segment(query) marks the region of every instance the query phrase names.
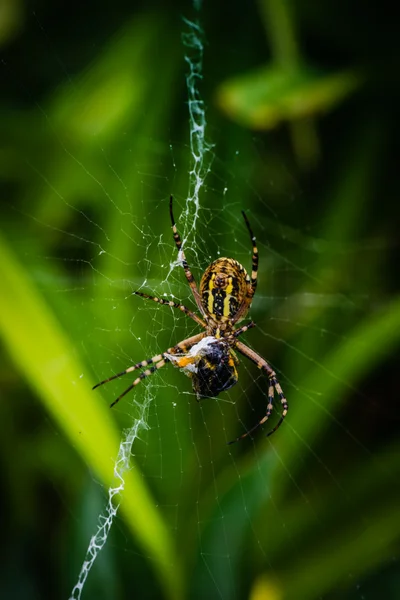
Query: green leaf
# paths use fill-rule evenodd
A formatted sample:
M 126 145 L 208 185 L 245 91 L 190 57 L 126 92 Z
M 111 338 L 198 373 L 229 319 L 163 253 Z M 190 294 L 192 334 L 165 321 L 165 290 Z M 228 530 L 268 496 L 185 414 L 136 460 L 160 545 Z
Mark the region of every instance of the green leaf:
M 302 68 L 289 69 L 276 66 L 266 66 L 229 80 L 222 84 L 217 91 L 217 100 L 219 105 L 231 118 L 248 127 L 261 130 L 275 128 L 281 121 L 294 121 L 308 117 L 328 111 L 353 92 L 362 82 L 361 76 L 351 71 L 332 74 L 319 73 L 310 69 Z

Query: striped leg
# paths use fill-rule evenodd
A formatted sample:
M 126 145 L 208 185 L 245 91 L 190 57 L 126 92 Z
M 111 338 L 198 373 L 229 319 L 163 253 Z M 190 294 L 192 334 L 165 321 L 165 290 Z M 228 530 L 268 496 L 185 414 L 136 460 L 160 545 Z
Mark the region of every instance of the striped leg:
M 258 368 L 265 371 L 269 377 L 268 398 L 267 410 L 265 416 L 253 427 L 245 433 L 229 443 L 230 444 L 234 443 L 246 437 L 267 421 L 271 414 L 273 409 L 274 393 L 275 391 L 280 399 L 283 408 L 280 419 L 275 427 L 267 433 L 266 437 L 270 436 L 273 433 L 279 428 L 287 414 L 288 410 L 288 404 L 281 387 L 276 378 L 276 374 L 266 361 L 256 353 L 244 344 L 238 341 L 236 345 L 237 350 L 256 364 Z
M 182 304 L 156 297 L 153 297 L 147 294 L 135 290 L 134 294 L 139 296 L 145 299 L 148 299 L 160 304 L 165 305 L 172 307 L 177 308 L 191 318 L 197 323 L 206 329 L 206 323 L 195 314 L 183 305 Z
M 239 307 L 237 312 L 232 319 L 232 325 L 241 319 L 248 311 L 257 288 L 258 266 L 258 249 L 256 245 L 256 240 L 247 217 L 243 210 L 242 213 L 247 228 L 249 232 L 252 244 L 252 267 L 251 278 L 247 273 L 246 277 L 246 281 L 248 285 L 248 292 L 242 303 Z
M 141 373 L 134 381 L 110 406 L 110 408 L 117 404 L 121 398 L 122 398 L 145 378 L 151 375 L 166 364 L 171 361 L 169 354 L 177 354 L 187 352 L 192 346 L 198 342 L 205 336 L 205 332 L 203 332 L 184 340 L 175 346 L 170 348 L 165 352 L 131 366 L 124 371 L 109 378 L 95 385 L 93 388 L 94 389 L 108 382 L 139 369 L 152 365 L 154 365 Z
M 167 350 L 166 354 L 177 354 L 186 353 L 196 344 L 202 340 L 206 336 L 206 332 L 202 332 L 180 342 L 175 346 Z
M 110 408 L 117 404 L 121 398 L 122 398 L 137 385 L 144 379 L 149 376 L 162 367 L 170 360 L 166 357 L 161 360 L 149 369 L 147 369 L 141 373 L 127 389 L 115 400 L 111 403 Z
M 173 197 L 171 194 L 170 199 L 170 214 L 172 226 L 174 240 L 178 251 L 178 257 L 181 259 L 185 274 L 197 305 L 201 314 L 204 316 L 205 312 L 203 307 L 201 301 L 200 295 L 193 275 L 191 272 L 184 253 L 181 248 L 182 244 L 180 236 L 177 229 L 173 213 Z
M 93 390 L 100 386 L 125 375 L 138 369 L 144 368 L 152 364 L 155 364 L 163 359 L 163 355 L 160 354 L 148 359 L 135 364 L 123 371 L 110 377 L 109 378 L 98 383 L 92 388 Z
M 252 244 L 252 267 L 251 280 L 252 296 L 254 296 L 257 287 L 258 265 L 258 249 L 256 243 L 256 239 L 251 229 L 250 224 L 246 215 L 244 211 L 241 212 L 243 216 L 248 230 L 249 231 Z
M 237 337 L 244 333 L 246 331 L 256 326 L 256 325 L 252 320 L 251 322 L 247 324 L 240 327 L 233 332 L 232 337 L 236 338 Z

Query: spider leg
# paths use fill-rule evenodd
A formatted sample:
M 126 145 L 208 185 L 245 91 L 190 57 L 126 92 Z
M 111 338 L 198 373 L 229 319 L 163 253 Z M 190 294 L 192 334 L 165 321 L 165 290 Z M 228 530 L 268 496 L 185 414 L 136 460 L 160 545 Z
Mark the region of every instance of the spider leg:
M 230 335 L 226 338 L 225 339 L 233 345 L 231 346 L 236 346 L 236 338 L 243 333 L 249 329 L 250 329 L 256 326 L 256 325 L 253 321 L 233 331 L 231 335 Z M 236 355 L 236 354 L 232 348 L 231 347 L 230 351 L 237 365 L 238 363 L 239 365 L 239 360 Z
M 186 353 L 197 343 L 204 337 L 206 336 L 206 332 L 201 332 L 182 341 L 177 344 L 173 347 L 169 348 L 164 354 L 173 354 Z
M 159 354 L 149 359 L 139 362 L 123 371 L 108 378 L 98 383 L 92 388 L 93 390 L 100 386 L 109 382 L 113 380 L 121 377 L 135 370 L 146 367 L 150 365 L 158 362 L 163 359 L 163 355 Z
M 254 297 L 255 291 L 256 293 L 258 270 L 258 248 L 257 248 L 255 235 L 254 235 L 247 217 L 244 211 L 241 212 L 243 216 L 248 230 L 250 234 L 250 236 L 253 248 L 252 249 L 253 254 L 252 255 L 252 265 L 251 282 L 252 294 Z
M 165 352 L 148 359 L 135 364 L 124 371 L 109 378 L 95 385 L 92 389 L 95 389 L 100 386 L 135 370 L 146 367 L 152 364 L 152 367 L 142 372 L 135 380 L 110 406 L 110 409 L 112 407 L 142 380 L 149 376 L 162 367 L 168 362 L 172 362 L 168 355 L 173 354 L 185 353 L 195 344 L 201 340 L 205 336 L 205 332 L 202 332 L 184 340 L 175 346 L 170 348 Z
M 267 374 L 269 379 L 268 398 L 267 411 L 263 418 L 253 427 L 245 433 L 229 443 L 230 444 L 234 443 L 246 437 L 261 425 L 267 421 L 271 414 L 273 409 L 274 392 L 276 392 L 280 399 L 283 408 L 281 416 L 276 426 L 272 430 L 267 433 L 266 437 L 270 436 L 273 433 L 279 428 L 287 414 L 288 410 L 288 404 L 281 387 L 277 380 L 276 375 L 265 359 L 264 359 L 244 344 L 238 341 L 235 346 L 238 351 L 256 364 L 259 369 L 264 370 Z
M 110 404 L 110 409 L 116 404 L 130 391 L 144 379 L 153 374 L 157 370 L 164 366 L 169 360 L 166 356 L 149 369 L 147 369 L 141 373 L 129 387 L 115 400 Z
M 166 300 L 162 298 L 154 297 L 144 293 L 135 290 L 134 294 L 139 296 L 145 299 L 153 300 L 153 301 L 163 305 L 167 305 L 171 307 L 177 308 L 191 318 L 197 323 L 206 329 L 206 323 L 201 319 L 194 313 L 183 305 L 175 302 Z
M 247 273 L 246 277 L 246 281 L 248 284 L 248 291 L 242 303 L 239 307 L 236 313 L 232 319 L 232 325 L 244 317 L 250 307 L 251 303 L 256 291 L 257 286 L 258 268 L 258 258 L 259 260 L 258 249 L 256 243 L 256 239 L 244 210 L 242 213 L 247 228 L 249 232 L 252 244 L 252 267 L 251 278 Z
M 178 256 L 180 256 L 186 277 L 192 292 L 200 313 L 204 316 L 205 312 L 203 307 L 201 301 L 200 295 L 193 275 L 191 272 L 184 253 L 181 247 L 182 243 L 179 233 L 178 233 L 173 213 L 173 197 L 171 194 L 170 199 L 170 214 L 172 226 L 174 240 L 178 251 Z
M 256 326 L 256 325 L 252 320 L 251 322 L 245 325 L 244 325 L 233 331 L 232 337 L 236 338 L 237 337 L 249 329 L 250 329 Z

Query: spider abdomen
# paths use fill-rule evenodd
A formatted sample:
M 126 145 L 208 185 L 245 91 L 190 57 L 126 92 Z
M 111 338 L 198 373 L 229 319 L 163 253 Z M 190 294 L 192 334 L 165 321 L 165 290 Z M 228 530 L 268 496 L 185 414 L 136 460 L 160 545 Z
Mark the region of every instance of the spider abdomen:
M 234 259 L 226 258 L 219 258 L 209 265 L 202 277 L 200 284 L 200 295 L 202 304 L 207 314 L 215 321 L 228 321 L 235 316 L 239 308 L 248 294 L 250 284 L 250 280 L 246 271 L 242 265 Z

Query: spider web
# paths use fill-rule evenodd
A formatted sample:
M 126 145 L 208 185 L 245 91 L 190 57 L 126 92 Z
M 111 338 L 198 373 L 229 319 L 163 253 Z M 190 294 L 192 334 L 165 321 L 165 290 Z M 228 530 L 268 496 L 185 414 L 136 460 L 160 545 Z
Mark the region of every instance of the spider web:
M 183 34 L 183 41 L 189 53 L 184 56 L 189 69 L 186 79 L 187 83 L 190 132 L 190 146 L 193 163 L 189 173 L 189 190 L 186 204 L 185 223 L 192 222 L 191 233 L 195 230 L 200 204 L 199 194 L 209 169 L 208 154 L 211 149 L 205 138 L 205 132 L 206 122 L 204 105 L 199 93 L 197 82 L 202 76 L 203 43 L 201 39 L 202 32 L 198 23 L 185 20 L 189 32 Z M 141 430 L 148 428 L 147 421 L 150 404 L 155 398 L 149 387 L 149 392 L 142 403 L 136 403 L 139 409 L 139 415 L 134 420 L 132 425 L 124 431 L 120 445 L 114 471 L 117 484 L 108 490 L 108 501 L 105 514 L 100 516 L 97 532 L 91 538 L 86 556 L 79 574 L 78 581 L 74 587 L 70 599 L 79 599 L 90 571 L 99 553 L 106 543 L 115 517 L 118 511 L 121 497 L 125 485 L 124 474 L 130 467 L 130 458 L 135 440 L 139 437 Z M 170 276 L 173 269 L 182 264 L 179 258 L 170 265 Z M 185 245 L 186 237 L 182 241 L 182 250 Z
M 207 140 L 206 107 L 199 92 L 203 76 L 203 35 L 198 22 L 185 20 L 182 27 L 185 52 L 190 148 L 173 140 L 156 140 L 145 157 L 139 157 L 128 141 L 123 148 L 128 162 L 133 154 L 132 176 L 114 159 L 113 148 L 104 147 L 100 138 L 95 145 L 106 173 L 101 181 L 88 156 L 81 156 L 70 141 L 60 134 L 47 108 L 39 105 L 45 126 L 51 130 L 71 169 L 82 171 L 89 191 L 94 188 L 115 218 L 112 223 L 100 221 L 90 205 L 76 207 L 63 197 L 63 186 L 28 157 L 26 162 L 48 196 L 72 216 L 70 230 L 59 228 L 52 218 L 23 209 L 24 219 L 32 224 L 32 237 L 45 230 L 63 238 L 68 249 L 59 256 L 47 255 L 48 264 L 60 262 L 73 272 L 72 282 L 51 277 L 47 286 L 63 305 L 72 301 L 77 311 L 85 301 L 78 294 L 79 288 L 97 290 L 89 311 L 86 305 L 82 312 L 92 334 L 77 341 L 77 348 L 99 381 L 142 359 L 147 359 L 199 331 L 197 326 L 178 311 L 134 297 L 135 290 L 194 306 L 171 235 L 168 211 L 168 195 L 174 193 L 175 213 L 184 251 L 198 282 L 204 268 L 218 256 L 231 256 L 250 269 L 251 249 L 242 219 L 243 197 L 251 197 L 256 208 L 248 214 L 260 249 L 260 284 L 250 312 L 259 329 L 242 339 L 266 358 L 277 373 L 290 407 L 284 427 L 266 441 L 261 430 L 240 445 L 229 447 L 225 444 L 255 424 L 266 410 L 266 380 L 249 361 L 240 360 L 238 385 L 214 400 L 196 404 L 189 380 L 170 365 L 145 380 L 117 405 L 109 417 L 117 419 L 123 433 L 114 469 L 116 483 L 107 490 L 105 508 L 101 510 L 70 598 L 90 597 L 90 572 L 107 542 L 142 564 L 149 557 L 124 532 L 118 511 L 124 500 L 124 476 L 131 468 L 132 457 L 154 495 L 154 504 L 162 510 L 167 527 L 179 548 L 199 547 L 190 564 L 194 587 L 187 583 L 190 598 L 203 598 L 212 590 L 215 598 L 242 598 L 250 588 L 254 597 L 280 598 L 286 555 L 293 557 L 303 553 L 315 563 L 298 561 L 293 577 L 295 587 L 314 570 L 329 569 L 329 562 L 319 552 L 340 560 L 324 506 L 333 496 L 332 511 L 345 512 L 363 500 L 363 488 L 351 481 L 352 471 L 340 470 L 335 455 L 359 454 L 378 474 L 386 471 L 384 456 L 369 450 L 366 441 L 360 437 L 354 414 L 337 414 L 334 402 L 327 403 L 315 376 L 304 377 L 304 372 L 323 374 L 332 387 L 372 408 L 374 403 L 346 377 L 335 372 L 329 351 L 319 354 L 319 348 L 346 348 L 346 334 L 324 327 L 323 321 L 310 319 L 308 308 L 328 304 L 342 313 L 357 310 L 357 302 L 348 296 L 313 293 L 317 281 L 306 249 L 304 257 L 286 249 L 293 244 L 305 249 L 321 241 L 286 224 L 286 211 L 302 197 L 299 189 L 283 190 L 271 180 L 271 198 L 280 197 L 283 208 L 260 195 L 254 182 L 254 166 L 242 165 L 239 146 L 232 150 L 229 163 L 218 159 L 218 147 Z M 352 598 L 370 598 L 354 563 L 342 569 L 348 580 L 339 582 Z M 349 537 L 371 540 L 376 515 L 364 512 L 355 518 Z M 131 383 L 129 376 L 100 389 L 104 402 L 109 403 Z M 324 447 L 313 425 L 315 417 L 336 446 Z M 263 170 L 263 143 L 256 140 L 253 147 L 255 165 Z M 249 581 L 244 573 L 239 589 L 236 573 L 248 561 Z M 389 486 L 395 479 L 395 469 L 390 466 L 384 483 Z M 315 597 L 341 597 L 320 589 L 315 586 Z M 315 533 L 303 548 L 306 526 Z M 84 93 L 84 82 L 73 83 L 77 95 Z M 316 332 L 321 339 L 320 347 L 313 346 Z M 241 551 L 242 547 L 252 548 L 248 557 Z M 195 500 L 191 506 L 185 503 L 186 496 Z M 319 542 L 326 529 L 327 535 L 324 545 Z M 118 532 L 109 537 L 113 523 Z

